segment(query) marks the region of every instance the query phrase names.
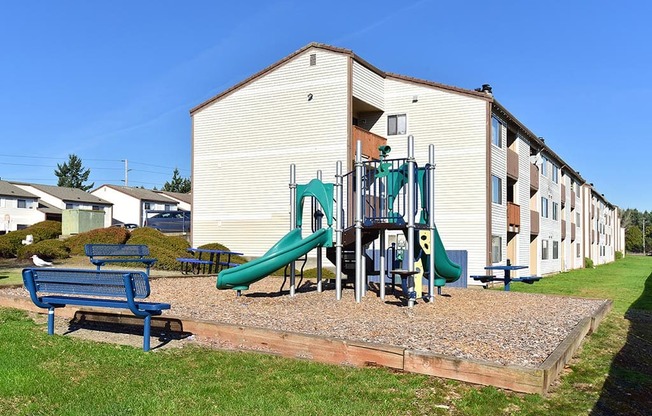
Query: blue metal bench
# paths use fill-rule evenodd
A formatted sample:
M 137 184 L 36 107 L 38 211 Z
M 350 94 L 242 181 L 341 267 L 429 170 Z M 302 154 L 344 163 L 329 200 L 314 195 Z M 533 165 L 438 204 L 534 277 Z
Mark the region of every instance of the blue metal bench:
M 213 271 L 213 267 L 215 267 L 215 272 L 218 273 L 223 269 L 238 266 L 238 263 L 231 262 L 231 257 L 237 255 L 241 255 L 244 253 L 213 249 L 189 248 L 187 251 L 198 257 L 177 258 L 176 260 L 181 263 L 181 271 L 183 274 L 187 274 L 192 271 L 194 274 L 203 273 L 211 274 Z M 202 255 L 208 256 L 208 259 L 202 259 Z M 226 260 L 222 261 L 222 255 L 226 256 Z
M 91 263 L 97 266 L 97 270 L 100 270 L 102 266 L 108 263 L 143 263 L 146 267 L 148 276 L 152 265 L 158 260 L 154 258 L 146 258 L 150 253 L 147 245 L 108 244 L 85 244 L 85 253 L 89 258 Z
M 150 339 L 151 317 L 161 314 L 163 310 L 171 309 L 169 303 L 157 303 L 140 301 L 150 295 L 150 289 L 148 275 L 141 271 L 95 270 L 44 268 L 29 268 L 22 271 L 24 284 L 36 306 L 48 309 L 48 334 L 52 335 L 54 331 L 54 309 L 71 305 L 109 308 L 128 309 L 136 316 L 144 319 L 144 330 L 143 351 L 150 351 Z

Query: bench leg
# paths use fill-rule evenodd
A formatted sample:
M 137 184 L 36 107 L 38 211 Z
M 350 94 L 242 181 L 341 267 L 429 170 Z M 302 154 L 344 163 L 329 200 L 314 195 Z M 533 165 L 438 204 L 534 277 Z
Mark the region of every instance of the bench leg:
M 54 318 L 55 308 L 49 308 L 48 311 L 48 335 L 53 335 L 54 333 Z
M 146 351 L 146 352 L 150 350 L 150 333 L 151 319 L 151 315 L 147 315 L 144 319 L 144 331 L 143 350 Z

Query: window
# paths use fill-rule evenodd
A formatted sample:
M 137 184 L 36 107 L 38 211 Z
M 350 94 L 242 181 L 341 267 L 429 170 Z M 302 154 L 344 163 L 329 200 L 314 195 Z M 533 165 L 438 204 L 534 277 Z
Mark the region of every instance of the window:
M 66 208 L 64 209 L 74 209 L 74 204 L 70 203 L 66 203 Z
M 581 257 L 581 248 L 580 243 L 576 243 L 576 257 L 579 258 Z
M 171 205 L 167 204 L 165 204 L 165 208 L 163 208 L 167 211 L 168 211 L 172 210 Z
M 549 218 L 548 205 L 548 199 L 544 197 L 541 197 L 541 216 L 544 218 Z
M 553 182 L 558 183 L 559 179 L 559 169 L 556 165 L 552 164 L 552 178 Z
M 552 219 L 554 220 L 558 220 L 558 205 L 560 205 L 556 202 L 553 202 L 552 205 Z
M 26 208 L 26 200 L 20 199 L 18 199 L 17 202 L 17 208 Z
M 492 263 L 498 263 L 502 261 L 502 237 L 493 235 L 492 238 Z
M 494 175 L 492 175 L 492 202 L 498 204 L 502 204 L 502 179 Z
M 546 157 L 542 156 L 541 159 L 541 175 L 547 177 L 547 167 L 548 161 Z
M 147 202 L 145 202 L 144 205 L 144 209 L 146 210 L 150 210 L 151 208 L 151 203 Z
M 400 114 L 398 115 L 392 115 L 388 116 L 388 135 L 402 135 L 406 134 L 406 130 L 407 122 L 405 114 Z
M 548 258 L 548 244 L 549 246 L 548 240 L 542 240 L 542 249 L 541 256 L 542 260 L 547 260 Z
M 552 258 L 554 259 L 558 259 L 559 257 L 559 242 L 557 241 L 553 241 L 552 254 Z
M 492 117 L 492 143 L 496 146 L 502 148 L 502 124 L 496 117 Z
M 578 211 L 576 214 L 576 227 L 579 228 L 581 227 L 580 214 Z
M 93 211 L 100 211 L 101 209 L 99 205 L 93 205 L 92 208 Z

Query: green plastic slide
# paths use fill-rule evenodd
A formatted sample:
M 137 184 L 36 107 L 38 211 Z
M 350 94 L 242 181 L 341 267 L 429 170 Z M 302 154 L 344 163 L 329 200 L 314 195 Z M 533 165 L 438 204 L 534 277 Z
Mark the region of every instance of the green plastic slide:
M 457 281 L 461 275 L 462 271 L 461 266 L 451 261 L 448 256 L 444 247 L 437 229 L 435 228 L 434 232 L 435 236 L 434 250 L 435 256 L 435 278 L 444 278 L 448 284 Z M 429 273 L 430 260 L 428 255 L 421 251 L 421 260 L 426 273 Z
M 261 257 L 244 264 L 228 269 L 222 270 L 218 275 L 216 287 L 220 289 L 247 290 L 251 284 L 265 277 L 284 266 L 299 258 L 318 246 L 323 246 L 331 243 L 332 239 L 332 228 L 326 228 L 321 229 L 302 240 L 300 228 L 296 228 L 288 233 Z

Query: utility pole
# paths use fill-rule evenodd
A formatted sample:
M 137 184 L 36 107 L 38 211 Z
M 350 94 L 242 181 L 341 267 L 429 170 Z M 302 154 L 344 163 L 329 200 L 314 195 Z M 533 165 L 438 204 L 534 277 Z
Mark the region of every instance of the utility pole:
M 645 227 L 645 218 L 643 218 L 643 255 L 647 254 L 646 253 L 646 244 Z
M 128 165 L 128 161 L 129 160 L 125 159 L 121 161 L 125 162 L 124 163 L 124 172 L 125 178 L 124 180 L 125 186 L 128 186 L 128 170 L 129 172 Z

